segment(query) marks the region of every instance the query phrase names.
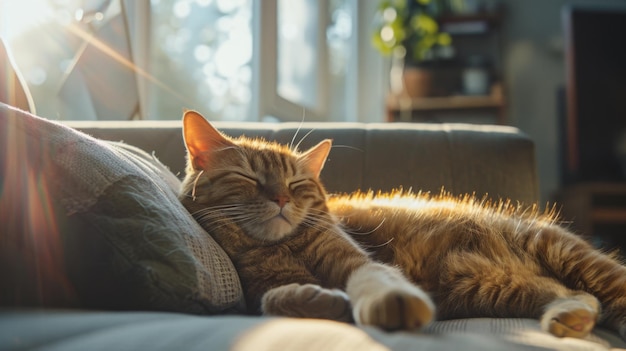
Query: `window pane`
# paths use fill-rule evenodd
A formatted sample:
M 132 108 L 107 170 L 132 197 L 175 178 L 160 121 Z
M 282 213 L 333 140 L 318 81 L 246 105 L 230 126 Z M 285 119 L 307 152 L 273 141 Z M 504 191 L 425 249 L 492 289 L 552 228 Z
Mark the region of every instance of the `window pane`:
M 315 108 L 318 104 L 318 54 L 318 38 L 317 29 L 318 17 L 317 0 L 278 0 L 278 28 L 277 32 L 278 62 L 277 68 L 278 94 L 282 97 L 292 102 L 310 108 Z
M 153 84 L 151 91 L 151 115 L 162 119 L 179 118 L 183 107 L 198 109 L 209 119 L 242 120 L 250 117 L 252 74 L 251 68 L 252 52 L 252 34 L 251 30 L 252 10 L 252 0 L 152 0 L 153 20 L 152 72 L 159 84 Z
M 347 89 L 348 63 L 352 61 L 351 54 L 353 35 L 353 15 L 349 0 L 331 0 L 330 5 L 328 9 L 330 22 L 326 32 L 326 37 L 328 48 L 329 74 L 328 94 L 329 100 L 329 118 L 332 120 L 345 120 L 349 114 L 347 110 L 347 101 L 349 101 L 347 94 Z
M 133 70 L 126 64 L 130 57 L 130 47 L 119 0 L 68 1 L 27 0 L 18 2 L 0 2 L 0 35 L 7 40 L 16 62 L 25 79 L 33 98 L 37 112 L 40 116 L 55 119 L 128 119 L 134 117 L 137 110 L 137 92 Z M 115 104 L 110 101 L 122 101 Z

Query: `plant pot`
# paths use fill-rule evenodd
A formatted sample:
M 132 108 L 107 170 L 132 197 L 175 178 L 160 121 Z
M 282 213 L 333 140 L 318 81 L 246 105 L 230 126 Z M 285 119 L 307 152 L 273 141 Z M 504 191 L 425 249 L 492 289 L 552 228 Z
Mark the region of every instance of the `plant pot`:
M 412 98 L 426 97 L 431 96 L 432 91 L 433 73 L 431 70 L 425 68 L 415 67 L 407 67 L 403 73 L 403 79 L 404 89 L 408 96 Z

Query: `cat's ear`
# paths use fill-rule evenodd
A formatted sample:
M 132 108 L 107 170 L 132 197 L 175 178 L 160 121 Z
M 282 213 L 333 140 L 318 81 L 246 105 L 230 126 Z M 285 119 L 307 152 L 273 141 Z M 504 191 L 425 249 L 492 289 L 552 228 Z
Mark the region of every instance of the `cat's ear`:
M 183 113 L 183 133 L 185 144 L 189 154 L 189 158 L 195 170 L 202 170 L 206 168 L 214 151 L 227 147 L 234 146 L 233 142 L 228 139 L 216 129 L 201 115 L 197 111 L 188 110 Z
M 299 157 L 299 162 L 301 162 L 307 169 L 318 177 L 322 170 L 326 160 L 328 156 L 332 145 L 332 141 L 330 139 L 326 139 L 316 145 L 307 151 Z

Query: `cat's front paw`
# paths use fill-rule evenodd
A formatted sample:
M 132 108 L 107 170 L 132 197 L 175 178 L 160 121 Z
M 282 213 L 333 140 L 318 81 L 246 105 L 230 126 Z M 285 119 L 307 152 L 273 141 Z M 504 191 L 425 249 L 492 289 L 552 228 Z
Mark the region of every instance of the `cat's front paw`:
M 367 325 L 373 325 L 389 331 L 398 330 L 412 330 L 422 328 L 428 324 L 433 320 L 435 312 L 434 304 L 428 296 L 420 289 L 416 287 L 415 289 L 394 289 L 372 294 L 361 299 L 354 307 L 355 320 L 360 324 Z
M 338 321 L 352 322 L 352 314 L 350 301 L 346 293 L 340 290 L 334 289 L 327 289 L 315 284 L 302 284 L 292 283 L 274 288 L 265 293 L 262 298 L 262 309 L 264 314 L 269 315 L 275 315 L 292 317 L 315 318 L 330 319 Z

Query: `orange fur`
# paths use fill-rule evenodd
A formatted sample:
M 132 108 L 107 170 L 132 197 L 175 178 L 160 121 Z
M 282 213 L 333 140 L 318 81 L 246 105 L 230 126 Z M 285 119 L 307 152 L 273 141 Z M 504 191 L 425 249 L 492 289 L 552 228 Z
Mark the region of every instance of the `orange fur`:
M 444 193 L 436 195 L 396 191 L 388 194 L 361 193 L 331 197 L 327 202 L 331 213 L 338 217 L 349 234 L 376 259 L 403 268 L 409 278 L 431 294 L 438 309 L 438 319 L 473 317 L 528 317 L 540 319 L 545 329 L 559 336 L 585 336 L 598 319 L 605 325 L 620 332 L 625 338 L 626 318 L 626 267 L 614 257 L 604 254 L 558 224 L 555 210 L 541 213 L 535 207 L 527 208 L 507 202 L 493 203 L 477 199 L 473 196 L 453 197 Z M 576 330 L 562 330 L 559 323 L 563 320 L 574 318 L 569 322 Z M 573 310 L 562 311 L 563 301 L 574 301 Z M 580 318 L 571 317 L 581 313 L 585 316 Z M 604 312 L 600 316 L 600 305 Z
M 187 209 L 228 254 L 238 271 L 250 312 L 305 317 L 327 318 L 345 321 L 353 320 L 361 324 L 374 325 L 387 329 L 413 329 L 431 322 L 434 307 L 429 297 L 394 268 L 377 263 L 343 231 L 326 206 L 326 193 L 318 177 L 330 149 L 330 141 L 324 141 L 302 154 L 277 144 L 243 138 L 233 139 L 223 136 L 194 111 L 186 111 L 184 118 L 185 139 L 189 153 L 187 173 L 180 198 Z
M 539 319 L 544 329 L 558 336 L 585 337 L 598 320 L 626 336 L 626 268 L 615 259 L 596 250 L 580 238 L 558 225 L 555 210 L 544 212 L 505 201 L 493 202 L 471 196 L 453 197 L 445 193 L 435 195 L 398 191 L 386 194 L 369 192 L 328 197 L 318 177 L 330 147 L 330 141 L 324 141 L 303 154 L 278 144 L 257 139 L 228 138 L 217 131 L 197 113 L 189 111 L 184 115 L 185 139 L 189 153 L 189 161 L 180 199 L 190 212 L 227 252 L 239 272 L 250 312 L 333 319 L 375 325 L 388 329 L 410 329 L 420 327 L 434 318 L 434 307 L 428 292 L 434 301 L 439 319 L 469 317 L 530 317 Z

